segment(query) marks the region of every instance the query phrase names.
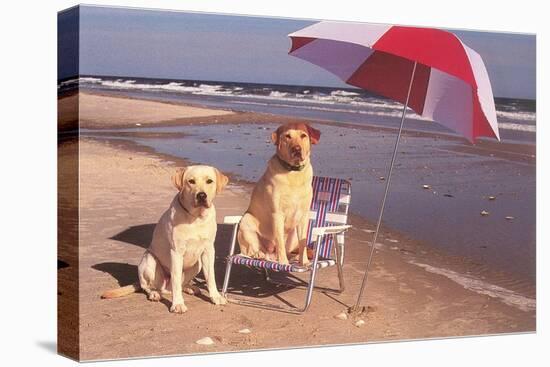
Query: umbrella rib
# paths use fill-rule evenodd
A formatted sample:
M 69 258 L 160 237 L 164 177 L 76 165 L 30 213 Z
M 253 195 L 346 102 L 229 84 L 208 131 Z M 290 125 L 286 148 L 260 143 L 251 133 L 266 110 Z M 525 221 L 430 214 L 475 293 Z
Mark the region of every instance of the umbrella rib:
M 392 156 L 388 172 L 385 189 L 381 204 L 379 215 L 375 232 L 372 242 L 371 248 L 366 268 L 365 274 L 363 278 L 359 294 L 353 310 L 358 311 L 359 309 L 362 297 L 367 284 L 368 276 L 371 263 L 374 252 L 376 241 L 378 236 L 387 197 L 389 190 L 393 168 L 396 159 L 397 151 L 404 124 L 406 114 L 406 110 L 408 105 L 416 69 L 418 63 L 415 61 L 411 75 L 406 100 L 403 109 L 401 121 Z

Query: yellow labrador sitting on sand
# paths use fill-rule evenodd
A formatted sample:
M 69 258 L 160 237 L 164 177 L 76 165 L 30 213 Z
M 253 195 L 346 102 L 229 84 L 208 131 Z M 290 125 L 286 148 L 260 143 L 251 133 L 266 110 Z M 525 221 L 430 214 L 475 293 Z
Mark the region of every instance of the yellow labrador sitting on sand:
M 215 208 L 213 202 L 216 195 L 226 186 L 228 179 L 215 168 L 208 166 L 191 166 L 184 169 L 179 169 L 171 179 L 179 191 L 155 227 L 151 244 L 144 254 L 138 268 L 138 283 L 105 292 L 101 298 L 113 298 L 123 296 L 142 289 L 151 301 L 159 301 L 162 293 L 172 293 L 172 304 L 169 311 L 176 313 L 186 312 L 182 291 L 194 295 L 198 290 L 189 284 L 202 268 L 211 301 L 216 305 L 225 304 L 227 300 L 219 294 L 215 281 L 214 266 L 215 256 L 214 243 L 217 228 Z
M 248 209 L 240 222 L 238 234 L 238 239 L 240 250 L 243 255 L 261 259 L 274 260 L 284 264 L 289 263 L 287 254 L 299 250 L 299 263 L 305 265 L 309 263 L 306 244 L 306 240 L 309 217 L 309 210 L 313 192 L 312 187 L 313 171 L 310 161 L 311 145 L 319 142 L 321 132 L 304 123 L 289 123 L 279 127 L 272 135 L 272 140 L 276 147 L 276 153 L 269 161 L 265 172 L 256 185 L 253 191 Z

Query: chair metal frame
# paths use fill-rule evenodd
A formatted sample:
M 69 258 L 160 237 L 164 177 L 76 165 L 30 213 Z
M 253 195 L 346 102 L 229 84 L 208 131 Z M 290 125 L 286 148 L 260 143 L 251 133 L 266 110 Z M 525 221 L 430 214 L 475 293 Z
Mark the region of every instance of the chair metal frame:
M 352 225 L 345 224 L 322 227 L 316 227 L 312 228 L 310 242 L 314 243 L 313 250 L 314 254 L 313 259 L 308 268 L 300 272 L 310 272 L 309 283 L 293 275 L 293 272 L 283 272 L 288 276 L 290 276 L 299 282 L 291 281 L 281 281 L 272 278 L 268 269 L 264 269 L 265 280 L 271 283 L 294 287 L 307 289 L 304 305 L 301 307 L 278 305 L 235 296 L 229 297 L 228 288 L 232 268 L 234 264 L 232 260 L 235 255 L 238 226 L 242 216 L 226 216 L 223 223 L 233 225 L 229 255 L 227 256 L 225 274 L 222 291 L 222 295 L 231 303 L 289 313 L 300 314 L 306 311 L 309 307 L 311 303 L 314 290 L 325 293 L 338 294 L 342 293 L 345 289 L 343 269 L 344 241 L 337 235 L 345 233 Z M 319 263 L 319 250 L 323 237 L 332 236 L 335 241 L 330 255 L 336 258 L 335 264 L 337 268 L 339 287 L 338 289 L 315 286 L 315 281 L 317 273 L 320 268 Z M 351 184 L 345 180 L 341 180 L 347 183 L 348 190 L 347 195 L 351 198 Z M 345 217 L 347 223 L 347 218 L 349 203 L 345 206 Z

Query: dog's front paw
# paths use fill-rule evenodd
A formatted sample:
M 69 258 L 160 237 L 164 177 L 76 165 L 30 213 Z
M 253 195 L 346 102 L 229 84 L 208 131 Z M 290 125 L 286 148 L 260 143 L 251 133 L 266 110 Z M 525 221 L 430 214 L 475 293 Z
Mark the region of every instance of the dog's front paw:
M 151 291 L 148 296 L 148 300 L 153 302 L 157 302 L 160 301 L 161 297 L 159 293 L 156 291 Z
M 183 304 L 172 304 L 172 305 L 170 308 L 170 312 L 174 313 L 181 314 L 185 313 L 187 311 L 187 307 Z
M 227 299 L 220 294 L 215 295 L 211 296 L 211 301 L 216 305 L 223 305 L 227 304 Z
M 311 261 L 310 260 L 306 258 L 307 259 L 301 259 L 300 261 L 300 265 L 306 267 L 310 265 L 311 263 Z

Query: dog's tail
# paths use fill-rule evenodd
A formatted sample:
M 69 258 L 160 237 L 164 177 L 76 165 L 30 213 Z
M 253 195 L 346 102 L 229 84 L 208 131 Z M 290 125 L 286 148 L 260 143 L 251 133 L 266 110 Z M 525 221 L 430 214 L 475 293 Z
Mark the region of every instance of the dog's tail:
M 122 287 L 109 290 L 104 292 L 101 296 L 102 299 L 107 299 L 116 298 L 128 295 L 136 292 L 140 290 L 141 288 L 138 282 L 136 282 L 136 283 Z

